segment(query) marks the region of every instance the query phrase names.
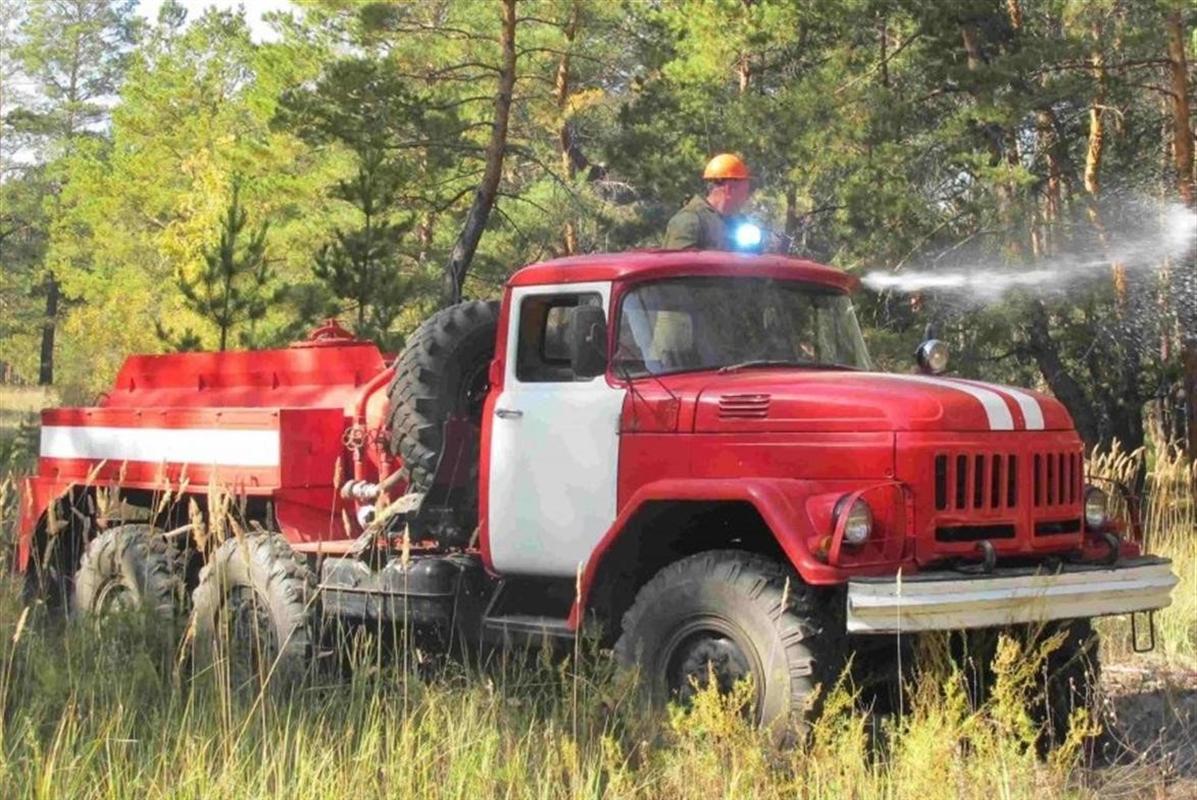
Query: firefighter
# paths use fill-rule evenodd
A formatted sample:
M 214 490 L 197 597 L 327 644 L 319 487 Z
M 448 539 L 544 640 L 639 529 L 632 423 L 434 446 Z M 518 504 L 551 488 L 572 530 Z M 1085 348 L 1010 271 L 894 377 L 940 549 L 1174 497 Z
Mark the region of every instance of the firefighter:
M 696 195 L 671 218 L 667 226 L 663 249 L 732 250 L 729 221 L 746 203 L 751 193 L 750 173 L 743 161 L 734 154 L 724 153 L 715 156 L 707 163 L 703 176 L 709 187 L 706 196 Z

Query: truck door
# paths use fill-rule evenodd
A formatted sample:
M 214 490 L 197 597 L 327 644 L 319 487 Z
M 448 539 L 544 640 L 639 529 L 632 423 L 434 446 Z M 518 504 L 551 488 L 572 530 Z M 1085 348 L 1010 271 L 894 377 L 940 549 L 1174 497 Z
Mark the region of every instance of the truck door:
M 512 295 L 503 389 L 493 405 L 489 454 L 487 533 L 492 566 L 501 573 L 573 576 L 615 519 L 619 419 L 625 390 L 610 386 L 604 376 L 583 380 L 576 377 L 570 366 L 567 333 L 571 309 L 579 305 L 599 305 L 610 315 L 610 282 L 515 288 Z

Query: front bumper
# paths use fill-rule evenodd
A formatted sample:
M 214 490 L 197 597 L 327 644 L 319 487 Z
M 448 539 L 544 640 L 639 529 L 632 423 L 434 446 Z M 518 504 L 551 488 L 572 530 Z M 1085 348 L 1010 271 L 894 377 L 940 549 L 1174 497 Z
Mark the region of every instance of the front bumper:
M 894 633 L 975 628 L 1099 616 L 1160 609 L 1171 604 L 1171 590 L 1179 580 L 1172 572 L 1169 559 L 1143 557 L 1123 560 L 1112 566 L 1066 565 L 1051 573 L 1029 568 L 1000 568 L 987 575 L 967 575 L 950 571 L 921 573 L 905 578 L 862 578 L 849 581 L 847 595 L 847 630 L 852 633 L 890 634 Z

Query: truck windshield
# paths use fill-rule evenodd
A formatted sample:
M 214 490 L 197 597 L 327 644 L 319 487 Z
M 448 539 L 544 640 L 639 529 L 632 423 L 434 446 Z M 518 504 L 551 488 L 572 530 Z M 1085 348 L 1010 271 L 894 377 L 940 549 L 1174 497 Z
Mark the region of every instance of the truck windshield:
M 647 283 L 629 291 L 622 300 L 617 348 L 613 361 L 614 373 L 633 377 L 712 369 L 733 369 L 770 365 L 870 369 L 870 363 L 849 296 L 825 287 L 802 282 L 746 277 L 687 277 Z

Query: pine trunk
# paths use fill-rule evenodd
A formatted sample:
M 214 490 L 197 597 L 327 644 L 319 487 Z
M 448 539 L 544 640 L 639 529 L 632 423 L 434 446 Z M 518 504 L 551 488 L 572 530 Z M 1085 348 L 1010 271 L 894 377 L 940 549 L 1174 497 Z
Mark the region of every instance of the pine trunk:
M 1067 408 L 1081 437 L 1088 449 L 1100 444 L 1100 436 L 1097 409 L 1083 387 L 1067 369 L 1058 346 L 1050 334 L 1051 325 L 1046 309 L 1040 300 L 1031 303 L 1027 345 L 1051 391 Z
M 568 103 L 571 86 L 571 52 L 576 35 L 579 15 L 579 4 L 577 0 L 571 4 L 569 19 L 564 29 L 565 43 L 558 65 L 554 87 L 555 99 L 560 119 L 558 134 L 560 156 L 564 179 L 568 185 L 572 186 L 576 173 L 572 152 L 573 148 L 573 132 L 569 118 Z M 575 219 L 571 218 L 565 222 L 563 230 L 563 247 L 565 255 L 572 255 L 578 251 L 577 227 Z
M 1106 134 L 1104 110 L 1107 94 L 1107 77 L 1105 57 L 1101 49 L 1103 34 L 1101 26 L 1094 26 L 1093 31 L 1094 48 L 1090 61 L 1095 87 L 1094 97 L 1090 109 L 1090 119 L 1084 175 L 1084 184 L 1088 197 L 1088 215 L 1097 232 L 1103 248 L 1107 250 L 1108 238 L 1098 203 L 1101 190 L 1101 169 L 1105 152 Z M 1125 265 L 1114 261 L 1111 266 L 1116 309 L 1120 316 L 1126 307 L 1128 290 Z
M 1197 207 L 1197 193 L 1195 189 L 1195 174 L 1193 134 L 1189 121 L 1190 117 L 1186 59 L 1184 46 L 1185 36 L 1180 9 L 1171 12 L 1167 18 L 1168 50 L 1173 128 L 1172 137 L 1174 167 L 1177 175 L 1178 193 L 1183 203 L 1191 208 Z M 1182 340 L 1181 355 L 1186 403 L 1187 449 L 1190 458 L 1197 458 L 1197 331 L 1197 315 L 1180 303 Z
M 1195 187 L 1197 166 L 1194 162 L 1194 135 L 1189 123 L 1190 117 L 1183 25 L 1180 10 L 1169 13 L 1167 24 L 1168 32 L 1168 56 L 1170 63 L 1170 84 L 1173 112 L 1173 152 L 1178 184 L 1178 191 L 1182 202 L 1191 207 L 1197 206 L 1197 191 Z
M 461 301 L 465 279 L 497 197 L 507 143 L 509 120 L 516 77 L 516 60 L 515 37 L 517 20 L 516 15 L 516 0 L 502 0 L 502 25 L 500 39 L 502 57 L 491 134 L 486 151 L 484 173 L 446 268 L 446 303 L 452 305 Z
M 48 274 L 45 286 L 46 298 L 45 315 L 43 324 L 40 351 L 39 376 L 39 385 L 46 386 L 52 385 L 54 380 L 54 350 L 56 326 L 60 294 L 58 282 L 53 274 Z

